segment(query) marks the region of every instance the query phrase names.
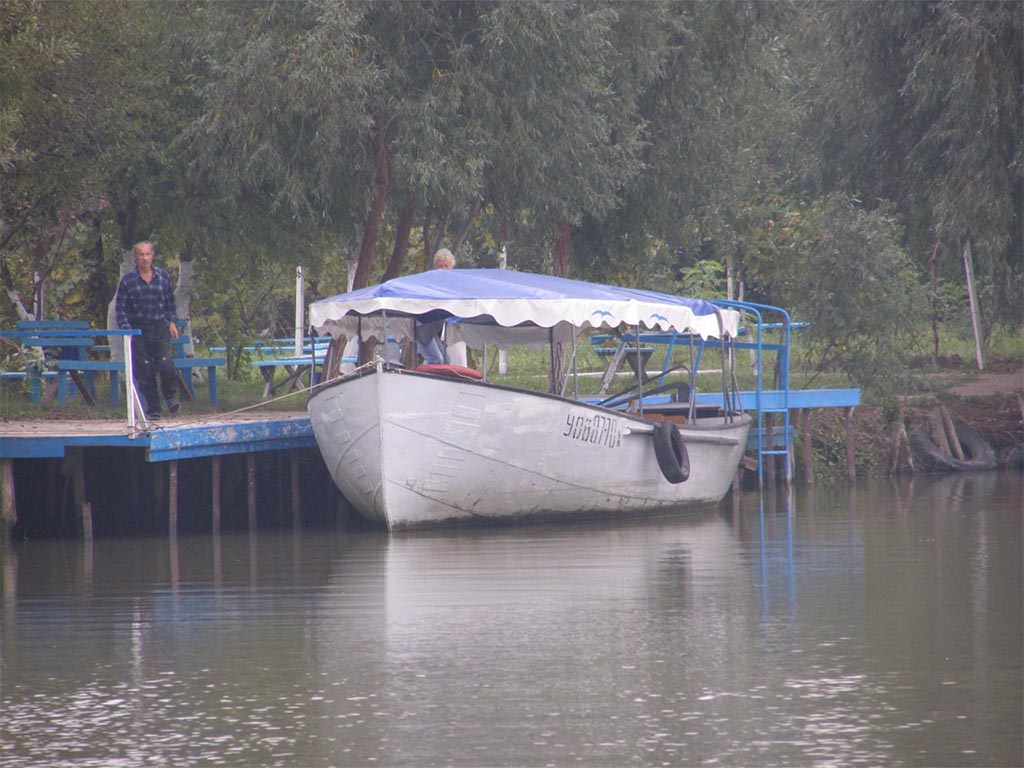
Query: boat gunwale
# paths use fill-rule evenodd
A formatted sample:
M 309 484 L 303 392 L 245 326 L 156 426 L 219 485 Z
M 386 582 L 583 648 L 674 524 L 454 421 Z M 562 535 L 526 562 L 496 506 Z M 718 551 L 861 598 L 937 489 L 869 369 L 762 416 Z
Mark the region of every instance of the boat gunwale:
M 489 381 L 472 379 L 414 370 L 408 368 L 382 366 L 380 373 L 408 375 L 515 393 L 542 397 L 575 406 L 597 411 L 603 414 L 612 414 L 623 417 L 646 428 L 654 425 L 658 421 L 649 419 L 636 412 L 624 411 L 543 391 L 525 389 Z M 713 424 L 701 423 L 702 419 L 677 425 L 684 431 L 690 433 L 719 431 L 739 426 L 746 420 L 752 421 L 752 416 L 741 410 L 704 418 L 722 421 Z M 378 372 L 377 366 L 370 366 L 323 383 L 307 399 L 307 405 L 321 393 L 347 382 L 353 381 Z M 725 420 L 730 417 L 734 418 L 732 422 Z

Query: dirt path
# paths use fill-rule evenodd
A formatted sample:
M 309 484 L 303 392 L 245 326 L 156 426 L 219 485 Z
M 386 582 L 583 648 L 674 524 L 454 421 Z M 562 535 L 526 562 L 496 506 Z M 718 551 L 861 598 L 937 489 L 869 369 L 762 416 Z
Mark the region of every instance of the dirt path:
M 998 395 L 1010 395 L 1021 392 L 1024 388 L 1024 371 L 1018 370 L 1010 373 L 994 373 L 986 372 L 977 374 L 972 380 L 950 388 L 949 393 L 961 397 L 982 397 Z

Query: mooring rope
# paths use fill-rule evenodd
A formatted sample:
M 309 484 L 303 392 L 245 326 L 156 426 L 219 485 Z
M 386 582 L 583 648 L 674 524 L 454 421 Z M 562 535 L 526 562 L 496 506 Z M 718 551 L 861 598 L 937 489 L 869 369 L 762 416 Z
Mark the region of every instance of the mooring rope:
M 239 414 L 269 405 L 297 395 L 307 394 L 332 383 L 338 379 L 330 379 L 266 400 L 257 403 L 221 413 L 199 418 L 188 423 L 193 424 L 215 423 L 225 417 Z M 148 427 L 143 428 L 137 427 L 133 430 L 127 430 L 128 434 L 133 437 L 159 431 L 165 431 L 172 426 L 148 422 Z M 352 375 L 374 367 L 376 361 L 370 361 L 353 369 L 348 375 Z

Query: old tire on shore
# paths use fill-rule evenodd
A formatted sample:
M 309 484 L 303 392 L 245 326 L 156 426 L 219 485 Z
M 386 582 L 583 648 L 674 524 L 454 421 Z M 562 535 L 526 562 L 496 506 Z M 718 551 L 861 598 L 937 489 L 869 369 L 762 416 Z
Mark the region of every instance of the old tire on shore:
M 1008 470 L 1020 472 L 1024 471 L 1024 450 L 1019 446 L 1012 446 L 1002 451 L 1000 457 L 999 466 Z
M 676 484 L 686 481 L 689 477 L 690 471 L 688 452 L 680 430 L 676 424 L 668 420 L 655 423 L 653 435 L 655 454 L 661 471 L 666 480 L 671 483 Z
M 926 424 L 919 424 L 911 430 L 909 438 L 916 463 L 927 471 L 938 472 L 980 471 L 991 470 L 997 468 L 997 459 L 994 451 L 987 441 L 975 430 L 962 420 L 954 418 L 953 423 L 955 432 L 965 456 L 964 461 L 941 451 L 932 438 Z

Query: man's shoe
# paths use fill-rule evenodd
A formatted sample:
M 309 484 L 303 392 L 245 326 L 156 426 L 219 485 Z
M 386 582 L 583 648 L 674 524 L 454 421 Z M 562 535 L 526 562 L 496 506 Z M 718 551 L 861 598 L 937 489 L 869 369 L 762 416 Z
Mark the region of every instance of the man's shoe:
M 176 400 L 170 402 L 168 406 L 169 412 L 172 416 L 176 414 L 180 411 L 180 402 Z
M 154 411 L 146 414 L 146 418 L 149 420 L 157 420 L 161 418 L 162 414 L 158 411 Z

